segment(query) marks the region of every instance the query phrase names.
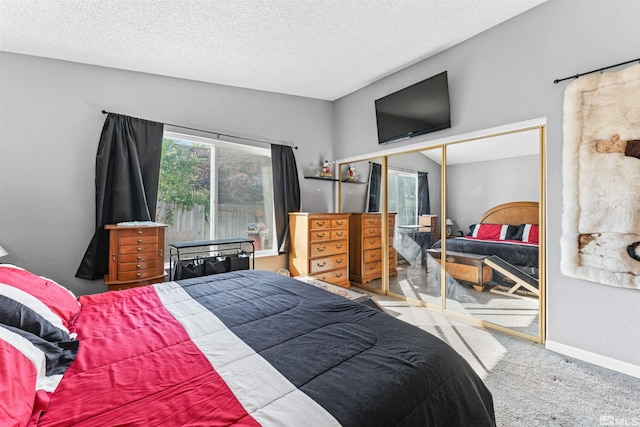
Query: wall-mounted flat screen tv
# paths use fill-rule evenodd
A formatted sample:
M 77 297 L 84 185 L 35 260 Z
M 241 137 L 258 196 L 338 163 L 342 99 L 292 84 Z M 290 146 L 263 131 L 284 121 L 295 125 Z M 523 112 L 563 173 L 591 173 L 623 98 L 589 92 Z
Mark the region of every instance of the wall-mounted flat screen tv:
M 447 71 L 441 73 L 403 89 L 376 100 L 375 104 L 378 135 L 379 144 L 395 141 L 445 129 L 451 127 Z

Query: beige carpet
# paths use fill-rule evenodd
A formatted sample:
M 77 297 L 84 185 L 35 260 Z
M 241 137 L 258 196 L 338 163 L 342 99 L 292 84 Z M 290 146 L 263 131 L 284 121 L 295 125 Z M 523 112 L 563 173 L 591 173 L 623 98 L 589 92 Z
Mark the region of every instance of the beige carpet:
M 471 325 L 422 308 L 411 306 L 407 303 L 374 294 L 374 299 L 391 315 L 421 328 L 445 341 L 464 357 L 485 382 L 493 394 L 497 425 L 501 427 L 514 427 L 557 426 L 576 427 L 612 425 L 620 426 L 640 426 L 640 379 L 622 374 L 546 350 L 543 346 L 526 340 Z

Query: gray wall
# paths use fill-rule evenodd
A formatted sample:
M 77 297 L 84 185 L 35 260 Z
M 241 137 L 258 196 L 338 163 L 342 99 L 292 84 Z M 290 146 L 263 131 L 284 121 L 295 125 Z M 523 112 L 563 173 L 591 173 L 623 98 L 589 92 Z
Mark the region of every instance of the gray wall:
M 378 152 L 374 106 L 375 99 L 445 70 L 449 76 L 453 128 L 422 137 L 426 141 L 543 117 L 547 120 L 546 194 L 547 198 L 547 339 L 586 352 L 640 367 L 640 341 L 638 335 L 640 320 L 640 291 L 613 287 L 566 277 L 560 273 L 560 247 L 562 203 L 562 112 L 563 92 L 567 82 L 554 85 L 552 80 L 637 58 L 640 51 L 640 2 L 633 0 L 608 1 L 604 0 L 552 0 L 532 10 L 440 54 L 376 82 L 335 102 L 334 115 L 334 154 L 339 159 Z M 399 148 L 420 141 L 416 140 L 395 143 Z
M 77 294 L 101 292 L 107 288 L 99 281 L 85 281 L 74 276 L 95 228 L 95 159 L 99 137 L 105 117 L 101 109 L 173 124 L 284 143 L 292 143 L 301 147 L 296 152 L 300 171 L 302 192 L 314 196 L 303 198 L 302 209 L 324 211 L 333 208 L 334 188 L 324 181 L 317 186 L 301 177 L 304 169 L 314 167 L 323 158 L 331 158 L 332 102 L 202 83 L 13 54 L 2 52 L 0 56 L 0 244 L 11 254 L 0 261 L 14 263 L 59 282 Z
M 452 190 L 447 192 L 447 216 L 454 221 L 456 230 L 462 230 L 465 234 L 469 232 L 469 225 L 474 224 L 481 215 L 489 208 L 505 203 L 515 201 L 539 201 L 540 188 L 538 178 L 540 174 L 539 168 L 540 162 L 540 157 L 536 155 L 525 156 L 457 165 L 451 165 L 447 167 L 447 187 Z

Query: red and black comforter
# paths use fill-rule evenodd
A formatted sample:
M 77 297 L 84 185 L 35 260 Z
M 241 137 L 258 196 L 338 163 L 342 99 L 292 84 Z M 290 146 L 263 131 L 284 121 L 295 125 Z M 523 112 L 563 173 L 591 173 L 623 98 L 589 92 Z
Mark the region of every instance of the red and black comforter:
M 491 394 L 469 365 L 445 343 L 421 330 L 378 311 L 288 277 L 264 271 L 243 271 L 81 297 L 81 309 L 75 324 L 80 344 L 77 356 L 50 399 L 49 407 L 39 419 L 38 426 L 96 425 L 233 426 L 275 425 L 292 426 L 495 426 Z

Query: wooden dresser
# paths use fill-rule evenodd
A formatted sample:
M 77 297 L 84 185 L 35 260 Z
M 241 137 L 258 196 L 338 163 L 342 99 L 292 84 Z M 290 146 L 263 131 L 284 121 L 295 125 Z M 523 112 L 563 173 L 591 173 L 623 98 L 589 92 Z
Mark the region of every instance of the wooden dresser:
M 434 215 L 418 215 L 418 223 L 421 227 L 417 230 L 420 232 L 426 232 L 430 233 L 432 243 L 436 242 L 440 237 L 440 231 L 438 223 L 438 216 Z
M 166 274 L 164 268 L 164 239 L 166 225 L 155 223 L 141 223 L 137 225 L 105 225 L 105 229 L 110 232 L 109 257 L 109 271 L 104 280 L 110 290 L 119 290 L 156 283 L 164 282 Z
M 365 284 L 382 276 L 382 265 L 383 261 L 382 244 L 382 236 L 381 232 L 382 226 L 381 217 L 381 213 L 353 213 L 350 219 L 350 255 L 349 259 L 350 269 L 350 280 L 361 284 Z M 397 276 L 397 255 L 395 249 L 392 247 L 395 224 L 396 213 L 388 213 L 389 276 Z
M 340 213 L 309 213 L 299 212 L 289 214 L 290 243 L 289 262 L 289 269 L 292 276 L 310 276 L 326 282 L 345 287 L 349 287 L 349 228 L 350 214 Z

